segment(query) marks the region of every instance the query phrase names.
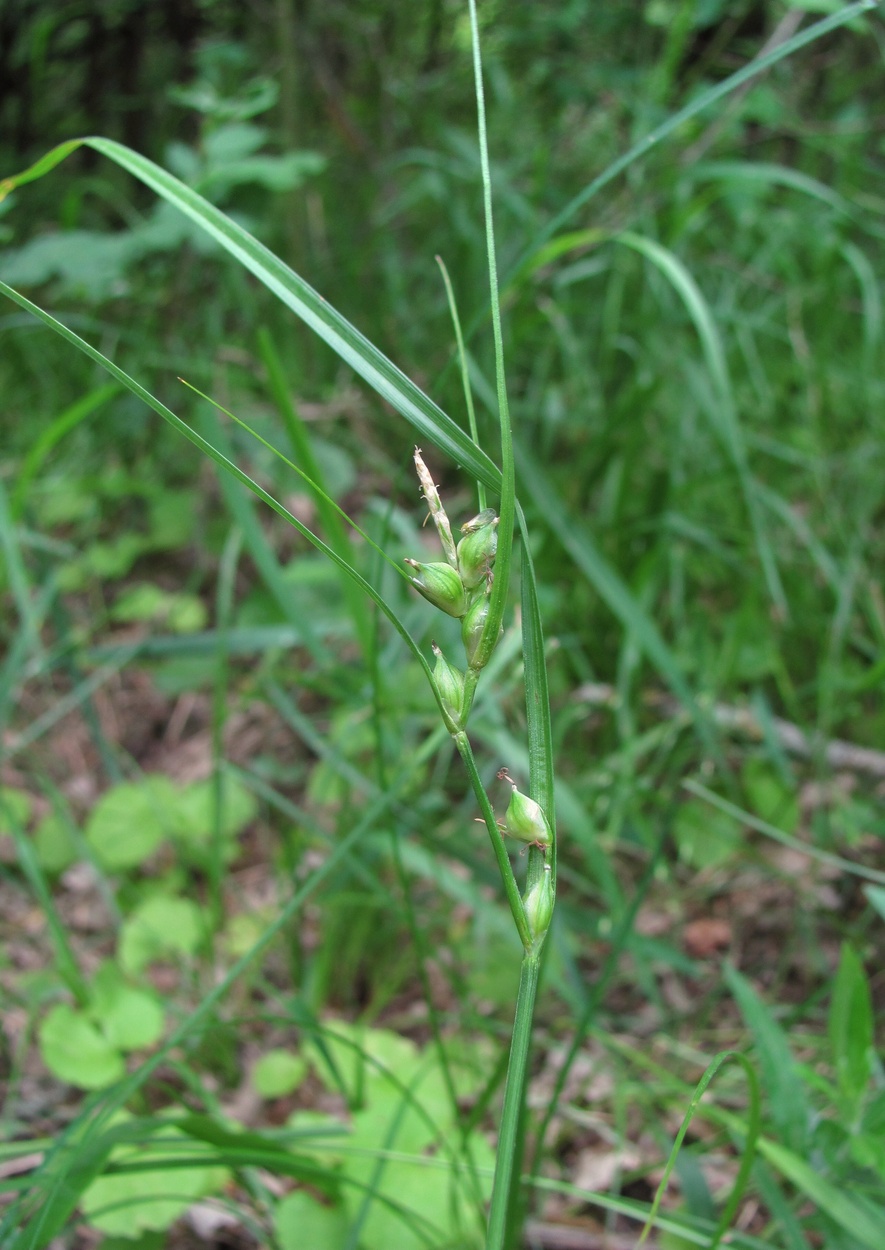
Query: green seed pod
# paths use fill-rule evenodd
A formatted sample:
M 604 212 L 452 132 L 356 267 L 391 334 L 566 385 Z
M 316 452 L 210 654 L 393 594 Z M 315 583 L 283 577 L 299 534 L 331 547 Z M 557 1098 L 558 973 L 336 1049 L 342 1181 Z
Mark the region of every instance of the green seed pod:
M 469 590 L 475 588 L 490 574 L 497 550 L 497 532 L 498 518 L 492 509 L 487 509 L 461 527 L 465 536 L 459 542 L 457 548 L 458 566 L 464 586 Z
M 462 711 L 465 677 L 463 673 L 449 663 L 436 643 L 431 643 L 436 660 L 433 675 L 444 707 L 448 713 L 455 727 L 460 727 Z
M 499 779 L 506 780 L 512 785 L 512 794 L 505 817 L 506 832 L 512 837 L 544 850 L 552 844 L 553 836 L 549 823 L 541 807 L 537 802 L 520 792 L 503 768 L 498 774 Z
M 526 893 L 523 900 L 532 937 L 536 940 L 546 933 L 552 917 L 554 901 L 552 886 L 552 874 L 550 865 L 545 863 L 543 874 Z
M 470 606 L 462 622 L 461 632 L 469 666 L 472 666 L 488 615 L 490 603 L 489 596 L 484 593 L 478 596 Z M 503 634 L 503 627 L 499 627 L 498 640 Z
M 415 570 L 414 575 L 409 575 L 409 579 L 413 586 L 429 601 L 449 615 L 459 618 L 464 616 L 468 605 L 467 596 L 458 573 L 449 564 L 437 563 L 425 564 L 406 558 L 405 563 Z

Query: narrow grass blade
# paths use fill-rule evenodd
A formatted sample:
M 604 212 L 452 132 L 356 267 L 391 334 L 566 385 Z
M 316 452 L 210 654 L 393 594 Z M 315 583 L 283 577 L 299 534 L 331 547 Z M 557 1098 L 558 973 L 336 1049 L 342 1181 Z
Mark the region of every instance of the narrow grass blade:
M 323 530 L 331 547 L 349 564 L 354 564 L 353 550 L 346 530 L 337 509 L 332 506 L 320 466 L 314 454 L 309 432 L 291 397 L 279 356 L 269 331 L 261 329 L 258 335 L 259 350 L 267 373 L 271 394 L 287 432 L 295 459 L 302 465 L 308 477 L 316 485 L 312 492 Z M 343 592 L 358 638 L 365 654 L 370 647 L 371 623 L 364 599 L 348 577 L 342 579 Z
M 218 476 L 220 489 L 232 519 L 242 534 L 243 542 L 265 585 L 285 617 L 297 625 L 312 656 L 319 662 L 328 662 L 331 653 L 317 635 L 308 617 L 300 609 L 296 592 L 285 579 L 277 555 L 257 517 L 251 500 L 227 472 L 220 472 Z M 213 413 L 204 413 L 202 420 L 204 435 L 219 451 L 227 461 L 233 463 L 233 452 L 224 430 Z
M 818 201 L 839 212 L 851 213 L 851 205 L 846 199 L 827 185 L 797 169 L 774 163 L 746 161 L 715 161 L 696 164 L 685 172 L 688 179 L 701 181 L 705 180 L 740 181 L 760 184 L 767 187 L 782 186 L 798 191 Z
M 20 866 L 45 917 L 60 976 L 80 1006 L 84 1006 L 89 1000 L 89 989 L 72 949 L 64 923 L 59 915 L 32 841 L 0 795 L 0 812 L 7 827 L 11 829 Z
M 731 1060 L 740 1063 L 747 1078 L 750 1098 L 749 1117 L 744 1148 L 738 1173 L 709 1245 L 709 1250 L 716 1250 L 728 1230 L 748 1181 L 761 1129 L 761 1102 L 757 1077 L 753 1068 L 744 1055 L 734 1051 L 725 1051 L 714 1057 L 698 1084 L 677 1135 L 647 1219 L 637 1244 L 637 1250 L 642 1246 L 655 1222 L 658 1210 L 684 1139 L 704 1092 L 723 1065 Z
M 725 980 L 755 1041 L 763 1085 L 767 1092 L 772 1120 L 778 1127 L 785 1144 L 800 1151 L 806 1145 L 811 1109 L 806 1098 L 804 1086 L 797 1072 L 786 1036 L 768 1008 L 759 997 L 748 980 L 740 974 L 732 964 L 726 963 L 724 967 Z
M 538 1178 L 534 1186 L 539 1192 L 561 1194 L 573 1200 L 596 1207 L 641 1223 L 648 1218 L 649 1204 L 632 1199 L 580 1188 L 567 1182 L 546 1178 Z M 683 1242 L 708 1250 L 715 1232 L 715 1226 L 712 1221 L 694 1217 L 659 1212 L 655 1217 L 654 1225 L 658 1229 L 675 1237 L 677 1247 Z M 771 1241 L 733 1230 L 729 1234 L 728 1247 L 732 1250 L 773 1250 Z
M 30 486 L 42 467 L 47 457 L 63 438 L 111 398 L 120 393 L 120 387 L 114 383 L 107 383 L 83 396 L 58 415 L 41 433 L 26 455 L 17 476 L 16 484 L 10 502 L 10 511 L 16 521 L 21 520 Z
M 287 521 L 313 545 L 351 577 L 389 619 L 427 675 L 431 688 L 435 690 L 430 665 L 397 614 L 374 587 L 324 542 L 305 526 L 284 506 L 223 455 L 210 443 L 182 421 L 148 391 L 100 352 L 72 331 L 11 287 L 0 281 L 0 292 L 25 309 L 101 366 L 196 446 Z
M 690 713 L 702 741 L 713 752 L 718 754 L 718 747 L 710 721 L 698 706 L 670 650 L 656 626 L 614 568 L 609 564 L 598 550 L 585 526 L 576 523 L 574 518 L 568 514 L 550 484 L 542 469 L 517 447 L 520 477 L 537 510 L 578 568 L 587 578 L 628 631 L 634 634 L 640 647 L 657 668 L 662 678 Z
M 474 661 L 468 673 L 468 684 L 473 673 L 487 662 L 496 644 L 509 590 L 516 506 L 513 443 L 505 371 L 503 337 L 498 286 L 490 169 L 487 136 L 481 54 L 475 0 L 469 0 L 480 162 L 482 177 L 483 201 L 491 313 L 494 345 L 498 417 L 501 447 L 501 476 L 497 554 L 487 617 Z M 468 710 L 473 693 L 468 685 L 465 689 L 464 704 Z
M 289 307 L 384 399 L 411 422 L 420 433 L 492 490 L 499 490 L 500 473 L 491 460 L 477 448 L 465 432 L 351 324 L 278 257 L 208 201 L 159 166 L 116 141 L 89 136 L 60 145 L 29 169 L 0 183 L 0 198 L 11 190 L 48 172 L 79 146 L 86 145 L 113 160 L 185 214 Z
M 470 382 L 468 360 L 455 295 L 447 268 L 441 257 L 437 256 L 436 261 L 441 271 L 456 339 L 463 391 L 471 436 L 476 446 L 480 446 L 472 389 Z M 478 485 L 478 510 L 483 511 L 487 505 L 485 485 L 480 481 Z
M 521 574 L 521 596 L 524 675 L 531 791 L 545 812 L 552 826 L 556 827 L 556 816 L 552 730 L 544 637 L 539 605 L 533 560 L 524 536 L 522 547 Z M 551 862 L 554 888 L 556 877 L 556 839 L 554 839 Z
M 759 1142 L 759 1151 L 773 1166 L 817 1207 L 824 1212 L 867 1250 L 880 1250 L 885 1243 L 885 1210 L 864 1194 L 859 1186 L 845 1185 L 839 1188 L 825 1178 L 800 1156 L 778 1143 L 762 1137 Z
M 655 241 L 626 231 L 617 240 L 647 257 L 668 280 L 681 299 L 700 338 L 708 370 L 714 386 L 714 407 L 710 414 L 722 442 L 732 461 L 740 483 L 770 595 L 780 616 L 785 617 L 789 608 L 774 556 L 773 548 L 763 524 L 742 430 L 738 418 L 725 353 L 714 318 L 704 297 L 693 277 L 678 257 Z
M 826 17 L 764 55 L 757 57 L 727 78 L 702 92 L 643 137 L 590 182 L 567 203 L 530 242 L 503 285 L 509 286 L 532 261 L 539 250 L 546 244 L 601 190 L 637 161 L 645 156 L 664 140 L 679 130 L 685 123 L 780 61 L 876 7 L 878 0 L 858 0 L 837 12 Z
M 803 854 L 848 873 L 879 885 L 885 885 L 885 872 L 870 868 L 821 849 L 792 836 L 724 799 L 697 781 L 689 779 L 682 783 L 684 788 L 708 802 L 714 807 L 738 820 L 743 824 Z
M 5 487 L 0 478 L 0 549 L 5 557 L 7 581 L 20 618 L 21 628 L 25 635 L 28 648 L 33 651 L 39 651 L 41 647 L 40 637 L 31 596 L 31 587 Z

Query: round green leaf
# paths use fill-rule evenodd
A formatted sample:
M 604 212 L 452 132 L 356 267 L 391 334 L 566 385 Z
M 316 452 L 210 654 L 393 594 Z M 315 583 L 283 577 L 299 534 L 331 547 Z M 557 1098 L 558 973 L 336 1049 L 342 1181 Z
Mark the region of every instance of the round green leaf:
M 203 1158 L 194 1153 L 194 1143 L 173 1127 L 163 1128 L 164 1142 L 140 1147 L 122 1146 L 112 1152 L 112 1161 L 142 1164 L 145 1169 L 100 1177 L 83 1192 L 80 1205 L 89 1223 L 102 1232 L 133 1238 L 146 1230 L 163 1230 L 169 1228 L 195 1201 L 222 1188 L 229 1176 L 224 1169 L 211 1165 L 210 1150 L 206 1148 Z M 194 1154 L 194 1167 L 163 1168 L 164 1156 L 180 1156 L 185 1153 Z
M 112 872 L 140 866 L 164 839 L 170 829 L 170 809 L 177 796 L 173 784 L 163 777 L 147 777 L 138 782 L 118 784 L 101 798 L 89 817 L 85 833 L 101 864 Z
M 274 1049 L 259 1058 L 252 1069 L 252 1083 L 257 1093 L 263 1098 L 275 1098 L 287 1095 L 299 1086 L 307 1072 L 307 1063 L 303 1058 L 283 1049 Z
M 125 1072 L 125 1066 L 119 1053 L 89 1020 L 71 1007 L 63 1004 L 52 1009 L 41 1024 L 38 1035 L 41 1054 L 47 1067 L 62 1080 L 84 1089 L 100 1089 L 121 1078 Z
M 0 787 L 0 834 L 10 834 L 14 828 L 20 828 L 26 825 L 29 821 L 32 809 L 32 802 L 30 796 L 25 792 L 8 787 Z
M 117 968 L 109 962 L 101 968 L 93 980 L 90 1013 L 111 1043 L 123 1051 L 139 1049 L 153 1045 L 162 1035 L 164 1023 L 164 1012 L 153 994 L 128 986 Z
M 54 813 L 41 821 L 34 833 L 34 842 L 38 860 L 45 871 L 52 873 L 60 873 L 77 859 L 77 849 L 67 824 Z
M 191 955 L 198 949 L 203 935 L 203 926 L 200 908 L 189 900 L 167 895 L 156 895 L 144 901 L 123 924 L 118 947 L 118 956 L 122 967 L 128 974 L 136 974 L 154 960 Z
M 339 1250 L 346 1242 L 349 1222 L 343 1208 L 322 1205 L 304 1191 L 297 1191 L 284 1198 L 278 1203 L 274 1213 L 274 1225 L 277 1238 L 283 1250 Z
M 214 787 L 211 779 L 190 784 L 176 796 L 174 812 L 175 825 L 174 836 L 186 843 L 207 846 L 211 840 L 213 827 Z M 233 839 L 254 819 L 258 806 L 253 794 L 236 778 L 225 776 L 222 783 L 221 832 L 224 839 Z

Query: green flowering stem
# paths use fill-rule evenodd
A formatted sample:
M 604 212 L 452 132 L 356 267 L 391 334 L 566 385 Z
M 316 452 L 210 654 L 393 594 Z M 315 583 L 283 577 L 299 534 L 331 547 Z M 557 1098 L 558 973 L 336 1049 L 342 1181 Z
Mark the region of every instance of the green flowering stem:
M 480 448 L 480 444 L 472 392 L 470 384 L 467 357 L 458 310 L 451 281 L 445 263 L 438 254 L 435 258 L 441 271 L 446 291 L 449 308 L 457 343 L 462 382 L 471 436 L 475 445 Z M 482 481 L 477 481 L 478 504 L 480 511 L 487 507 L 486 488 Z
M 504 886 L 507 898 L 520 939 L 526 951 L 531 952 L 533 948 L 533 939 L 522 898 L 514 874 L 503 836 L 498 827 L 493 809 L 482 782 L 467 734 L 462 730 L 451 735 L 463 761 L 489 834 Z
M 495 1173 L 485 1250 L 502 1250 L 505 1243 L 509 1213 L 516 1196 L 522 1152 L 522 1136 L 520 1129 L 528 1067 L 534 1009 L 540 974 L 540 949 L 527 951 L 522 963 L 504 1095 L 504 1103 L 497 1150 Z

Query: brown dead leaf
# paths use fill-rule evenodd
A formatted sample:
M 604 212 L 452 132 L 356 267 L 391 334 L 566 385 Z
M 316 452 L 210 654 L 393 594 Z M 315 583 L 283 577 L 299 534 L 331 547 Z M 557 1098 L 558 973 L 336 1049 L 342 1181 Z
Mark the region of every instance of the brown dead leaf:
M 687 953 L 695 958 L 704 959 L 713 957 L 725 950 L 732 944 L 733 934 L 730 924 L 724 919 L 713 917 L 703 917 L 687 923 L 683 931 L 683 941 Z

